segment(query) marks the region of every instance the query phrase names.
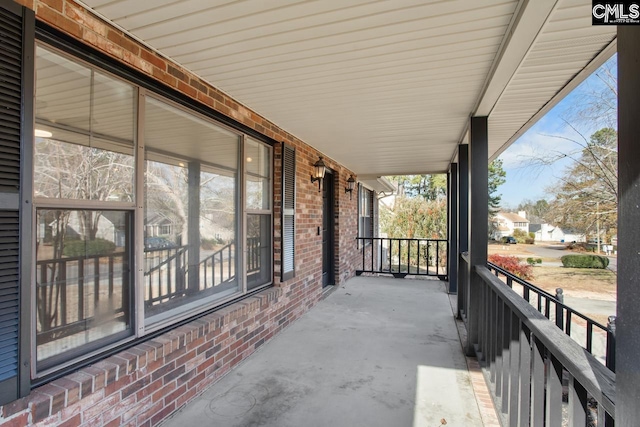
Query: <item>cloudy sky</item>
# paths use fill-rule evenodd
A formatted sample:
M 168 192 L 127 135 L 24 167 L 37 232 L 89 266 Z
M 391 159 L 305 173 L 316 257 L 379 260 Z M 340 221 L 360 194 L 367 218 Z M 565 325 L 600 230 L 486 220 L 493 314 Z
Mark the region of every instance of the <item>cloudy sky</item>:
M 569 118 L 577 103 L 584 101 L 584 96 L 593 92 L 603 85 L 601 79 L 596 76 L 597 70 L 575 89 L 506 150 L 500 156 L 507 175 L 505 184 L 498 188 L 498 193 L 502 194 L 503 205 L 514 208 L 521 202 L 527 199 L 535 201 L 541 199 L 549 199 L 546 189 L 555 185 L 565 169 L 571 165 L 571 160 L 566 158 L 558 161 L 550 166 L 543 167 L 536 165 L 532 165 L 532 158 L 551 153 L 569 153 L 580 148 L 574 141 L 583 141 L 583 134 L 587 139 L 598 127 L 588 123 L 579 123 Z M 607 65 L 616 64 L 614 55 Z M 576 127 L 575 131 L 567 122 Z

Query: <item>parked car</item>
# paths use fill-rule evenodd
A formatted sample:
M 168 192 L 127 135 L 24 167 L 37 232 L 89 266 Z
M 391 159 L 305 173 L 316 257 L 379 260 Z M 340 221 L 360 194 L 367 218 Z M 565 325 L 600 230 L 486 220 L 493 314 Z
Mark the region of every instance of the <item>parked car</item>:
M 145 250 L 151 250 L 166 249 L 175 248 L 176 246 L 174 243 L 167 239 L 162 237 L 147 237 L 144 241 Z
M 503 238 L 503 242 L 507 244 L 517 244 L 517 240 L 512 236 L 507 236 Z

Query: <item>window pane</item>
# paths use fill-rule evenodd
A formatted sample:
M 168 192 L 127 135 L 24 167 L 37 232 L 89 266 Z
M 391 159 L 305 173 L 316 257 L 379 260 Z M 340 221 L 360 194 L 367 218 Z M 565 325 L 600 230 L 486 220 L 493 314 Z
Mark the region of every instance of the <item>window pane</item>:
M 247 139 L 245 146 L 246 189 L 246 205 L 247 209 L 256 210 L 271 210 L 271 182 L 270 178 L 271 174 L 271 157 L 269 147 L 262 143 Z
M 36 197 L 133 202 L 134 159 L 133 155 L 135 90 L 132 86 L 73 62 L 43 48 L 37 47 L 36 128 L 34 167 L 34 191 Z
M 236 244 L 237 238 L 237 165 L 239 141 L 238 136 L 201 119 L 147 96 L 145 134 L 146 163 L 145 178 L 145 224 L 144 228 L 145 248 L 145 316 L 147 324 L 154 324 L 213 303 L 217 300 L 237 293 L 241 288 L 237 270 Z
M 131 333 L 130 312 L 130 241 L 131 213 L 127 211 L 61 210 L 38 209 L 36 216 L 37 229 L 36 236 L 36 329 L 37 361 L 47 366 L 49 361 L 74 357 L 101 343 L 119 339 Z
M 247 280 L 248 290 L 272 282 L 271 252 L 271 215 L 259 214 L 249 214 L 247 217 Z

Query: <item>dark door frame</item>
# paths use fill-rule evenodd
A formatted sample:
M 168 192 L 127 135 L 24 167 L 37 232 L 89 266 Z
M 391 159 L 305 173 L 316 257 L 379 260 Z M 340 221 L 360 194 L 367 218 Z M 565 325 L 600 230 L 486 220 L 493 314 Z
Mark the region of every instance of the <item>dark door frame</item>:
M 333 171 L 327 170 L 323 181 L 322 196 L 323 201 L 322 216 L 322 228 L 321 232 L 322 238 L 322 288 L 335 284 L 335 191 L 335 175 Z

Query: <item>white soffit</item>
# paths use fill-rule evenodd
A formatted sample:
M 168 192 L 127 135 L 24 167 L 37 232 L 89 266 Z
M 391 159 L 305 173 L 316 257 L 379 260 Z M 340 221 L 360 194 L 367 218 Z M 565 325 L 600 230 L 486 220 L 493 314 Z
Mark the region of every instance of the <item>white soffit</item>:
M 358 173 L 376 176 L 446 171 L 472 113 L 490 111 L 490 155 L 501 148 L 613 39 L 616 27 L 590 27 L 590 1 L 580 0 L 516 0 L 377 0 L 280 0 L 260 1 L 224 0 L 156 0 L 148 3 L 137 0 L 84 0 L 84 4 L 129 33 L 327 155 Z

